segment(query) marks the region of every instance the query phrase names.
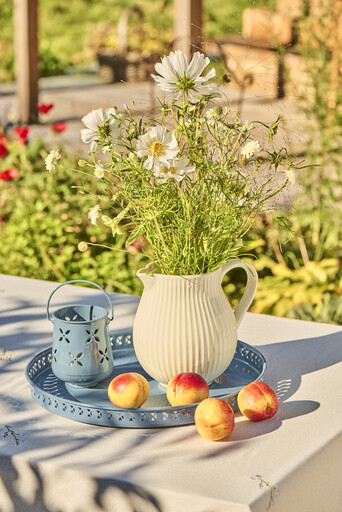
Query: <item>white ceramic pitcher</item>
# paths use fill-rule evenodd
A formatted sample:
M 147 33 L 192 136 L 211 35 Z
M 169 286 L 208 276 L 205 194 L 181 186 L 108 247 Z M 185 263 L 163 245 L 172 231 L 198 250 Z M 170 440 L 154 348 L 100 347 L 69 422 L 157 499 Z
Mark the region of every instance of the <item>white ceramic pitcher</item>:
M 138 308 L 133 327 L 133 339 L 134 347 L 139 363 L 150 376 L 165 386 L 172 377 L 182 372 L 196 372 L 203 376 L 209 384 L 225 371 L 234 357 L 237 344 L 237 328 L 253 299 L 257 288 L 257 274 L 253 266 L 237 259 L 232 259 L 214 271 L 206 274 L 186 276 L 167 275 L 148 273 L 151 264 L 136 273 L 145 286 Z M 227 272 L 236 267 L 242 267 L 247 273 L 247 284 L 243 295 L 234 312 L 221 286 L 223 277 Z

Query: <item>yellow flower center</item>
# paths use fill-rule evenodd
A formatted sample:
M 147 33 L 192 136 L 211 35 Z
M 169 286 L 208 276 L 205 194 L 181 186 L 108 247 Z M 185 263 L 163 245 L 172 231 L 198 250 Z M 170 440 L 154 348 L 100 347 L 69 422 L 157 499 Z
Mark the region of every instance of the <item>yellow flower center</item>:
M 150 147 L 150 152 L 151 152 L 153 156 L 161 156 L 163 153 L 165 149 L 165 148 L 162 142 L 158 141 L 153 141 Z
M 170 166 L 172 167 L 169 167 L 168 172 L 172 174 L 175 174 L 176 172 L 176 168 L 174 166 Z

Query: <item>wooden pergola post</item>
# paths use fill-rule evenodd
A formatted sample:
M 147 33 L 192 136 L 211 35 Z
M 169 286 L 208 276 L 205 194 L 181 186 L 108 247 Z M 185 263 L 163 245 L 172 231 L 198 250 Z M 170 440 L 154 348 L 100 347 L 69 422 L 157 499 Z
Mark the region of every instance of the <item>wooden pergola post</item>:
M 181 49 L 189 58 L 193 53 L 201 48 L 202 40 L 202 0 L 174 0 L 174 49 Z
M 38 0 L 14 0 L 14 34 L 15 56 L 16 82 L 19 120 L 21 124 L 37 122 L 37 110 L 36 106 L 38 99 L 39 61 L 38 44 Z

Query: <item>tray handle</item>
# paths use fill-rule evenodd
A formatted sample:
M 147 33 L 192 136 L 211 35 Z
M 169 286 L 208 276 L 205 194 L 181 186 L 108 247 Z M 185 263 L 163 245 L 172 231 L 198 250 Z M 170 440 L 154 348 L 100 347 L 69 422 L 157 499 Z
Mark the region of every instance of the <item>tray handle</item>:
M 109 320 L 112 321 L 114 317 L 114 314 L 113 305 L 109 296 L 100 286 L 93 282 L 85 280 L 72 280 L 67 282 L 66 282 L 59 285 L 52 291 L 48 299 L 47 306 L 47 316 L 48 320 L 52 321 L 49 309 L 50 302 L 52 297 L 57 290 L 63 286 L 68 284 L 77 283 L 85 283 L 90 284 L 96 287 L 105 294 L 109 302 L 111 309 L 111 319 L 109 316 Z

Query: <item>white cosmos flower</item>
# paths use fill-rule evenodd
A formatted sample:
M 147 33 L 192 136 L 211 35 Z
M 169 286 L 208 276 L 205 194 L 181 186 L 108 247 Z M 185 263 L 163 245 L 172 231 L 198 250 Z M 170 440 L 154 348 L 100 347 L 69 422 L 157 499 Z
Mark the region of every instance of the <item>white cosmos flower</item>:
M 83 142 L 90 143 L 90 151 L 94 151 L 97 148 L 98 142 L 107 140 L 109 138 L 113 139 L 114 144 L 121 134 L 121 130 L 119 127 L 119 120 L 112 116 L 117 116 L 117 111 L 113 108 L 106 109 L 104 113 L 101 108 L 96 110 L 93 110 L 82 118 L 82 121 L 86 128 L 81 130 L 81 138 Z
M 189 65 L 186 54 L 178 50 L 162 58 L 161 63 L 156 63 L 155 68 L 156 72 L 161 76 L 152 75 L 159 88 L 171 95 L 176 100 L 185 97 L 190 103 L 197 103 L 200 99 L 202 95 L 209 95 L 218 93 L 218 85 L 215 83 L 206 83 L 216 75 L 214 68 L 209 71 L 206 76 L 200 76 L 205 68 L 210 63 L 210 59 L 199 52 L 194 54 Z
M 61 156 L 58 150 L 51 150 L 47 157 L 46 156 L 45 163 L 46 169 L 50 172 L 54 170 L 56 166 L 57 162 L 61 157 Z
M 159 125 L 151 128 L 146 134 L 139 136 L 136 146 L 137 156 L 140 158 L 147 156 L 147 160 L 143 163 L 146 169 L 151 169 L 155 166 L 159 167 L 162 165 L 167 165 L 168 161 L 176 156 L 179 151 L 179 148 L 174 134 L 168 131 L 165 127 Z
M 195 166 L 189 166 L 189 158 L 183 156 L 178 159 L 170 159 L 167 164 L 159 167 L 154 167 L 154 173 L 159 183 L 165 183 L 169 179 L 174 179 L 179 182 L 183 179 L 185 174 L 189 174 L 195 170 Z
M 257 152 L 261 150 L 261 147 L 258 141 L 254 140 L 251 141 L 246 143 L 241 150 L 241 155 L 247 157 L 245 158 L 249 158 L 251 157 Z
M 99 214 L 99 213 L 101 210 L 100 205 L 98 204 L 93 207 L 89 209 L 88 216 L 88 217 L 91 222 L 91 224 L 96 225 Z

